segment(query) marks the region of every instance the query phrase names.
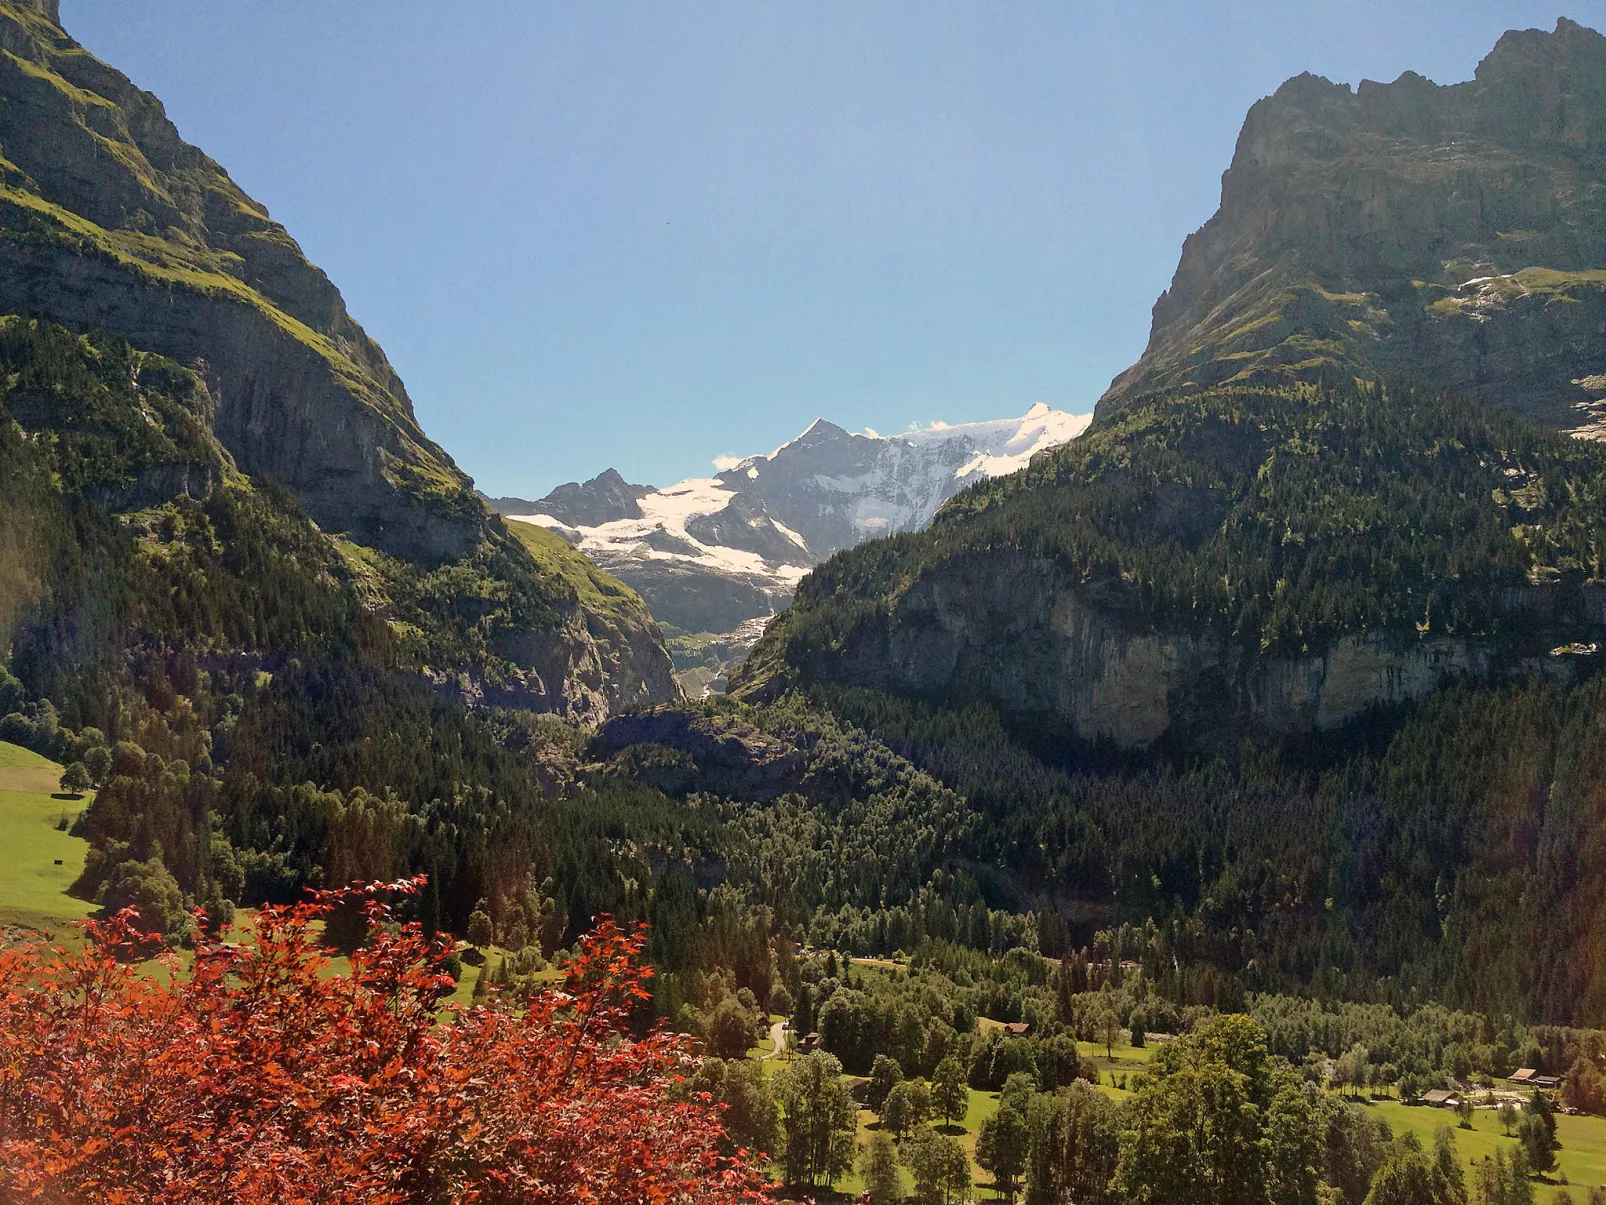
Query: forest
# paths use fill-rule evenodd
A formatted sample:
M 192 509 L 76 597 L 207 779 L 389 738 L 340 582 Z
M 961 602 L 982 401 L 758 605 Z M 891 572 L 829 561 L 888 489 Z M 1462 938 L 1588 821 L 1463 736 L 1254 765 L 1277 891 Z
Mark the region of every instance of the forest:
M 1486 638 L 1516 649 L 1550 648 L 1590 628 L 1589 584 L 1602 578 L 1599 526 L 1606 481 L 1599 447 L 1545 430 L 1492 407 L 1408 384 L 1351 384 L 1274 387 L 1227 386 L 1143 396 L 1083 437 L 1037 457 L 1026 470 L 973 485 L 946 504 L 927 530 L 874 540 L 836 554 L 801 583 L 793 604 L 767 631 L 736 685 L 748 693 L 764 684 L 846 680 L 858 647 L 917 581 L 946 564 L 1018 550 L 1054 565 L 1105 613 L 1167 631 L 1210 632 L 1258 656 L 1297 655 L 1359 631 Z M 1525 591 L 1537 587 L 1556 600 L 1539 615 Z
M 1554 1166 L 1554 1111 L 1601 1112 L 1606 982 L 1603 843 L 1601 680 L 1470 682 L 1312 738 L 1248 741 L 1228 755 L 1096 748 L 977 700 L 912 699 L 807 680 L 761 704 L 722 697 L 616 717 L 591 731 L 550 716 L 470 703 L 428 671 L 451 656 L 495 670 L 484 623 L 420 573 L 395 569 L 376 608 L 374 566 L 343 554 L 272 481 L 244 477 L 208 433 L 205 389 L 191 371 L 113 340 L 13 318 L 0 324 L 7 418 L 0 426 L 5 618 L 15 632 L 0 677 L 0 739 L 54 759 L 93 800 L 72 823 L 91 850 L 74 892 L 177 957 L 212 957 L 232 918 L 295 907 L 309 892 L 418 877 L 380 928 L 336 907 L 321 930 L 332 954 L 367 959 L 402 932 L 488 1010 L 525 1015 L 604 923 L 645 925 L 637 952 L 649 967 L 620 1034 L 675 1033 L 695 1073 L 663 1097 L 722 1117 L 721 1160 L 763 1150 L 783 1182 L 826 1187 L 852 1174 L 869 1190 L 957 1201 L 983 1167 L 997 1193 L 1033 1201 L 1507 1201 Z M 1410 576 L 1459 581 L 1430 622 L 1501 628 L 1498 591 L 1543 571 L 1585 577 L 1594 462 L 1533 431 L 1429 401 L 1423 412 L 1457 434 L 1418 466 L 1445 487 L 1421 500 L 1424 529 L 1462 532 L 1442 549 L 1342 539 L 1283 541 L 1274 557 L 1197 542 L 1142 587 L 1155 610 L 1200 607 L 1263 643 L 1422 615 Z M 1565 1078 L 1564 1097 L 1535 1096 L 1512 1119 L 1513 1153 L 1485 1185 L 1437 1144 L 1387 1134 L 1345 1088 L 1405 1097 L 1450 1085 L 1491 1086 L 1522 1066 Z M 1362 552 L 1404 567 L 1332 611 L 1312 591 L 1250 624 L 1234 595 L 1178 593 L 1182 582 L 1320 579 Z M 819 1043 L 769 1075 L 747 1056 L 778 1020 Z M 967 512 L 1005 523 L 1013 487 L 989 486 L 943 514 L 937 541 Z M 1000 1102 L 961 1159 L 953 1132 L 976 1092 Z M 1154 1051 L 1118 1082 L 1088 1052 L 1128 1042 Z M 844 554 L 819 580 L 845 593 L 885 550 Z M 1257 479 L 1283 503 L 1316 488 L 1298 462 Z M 1277 394 L 1288 440 L 1317 422 L 1311 397 Z M 1371 393 L 1333 400 L 1322 422 L 1370 422 Z M 502 600 L 495 626 L 546 605 L 537 593 Z M 1118 531 L 1123 484 L 1096 504 Z M 875 1117 L 862 1146 L 849 1121 Z

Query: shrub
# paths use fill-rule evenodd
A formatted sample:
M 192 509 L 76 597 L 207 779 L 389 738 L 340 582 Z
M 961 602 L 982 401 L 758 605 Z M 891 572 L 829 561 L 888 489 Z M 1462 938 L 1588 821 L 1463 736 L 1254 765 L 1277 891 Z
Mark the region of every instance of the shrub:
M 425 938 L 418 924 L 394 925 L 378 888 L 322 894 L 307 904 L 261 910 L 252 943 L 201 943 L 187 977 L 171 961 L 165 979 L 128 965 L 157 945 L 126 912 L 88 925 L 92 941 L 82 953 L 54 954 L 34 946 L 0 951 L 0 1198 L 255 1205 L 307 1199 L 339 1205 L 440 1205 L 461 1200 L 683 1200 L 717 1203 L 767 1199 L 758 1169 L 718 1149 L 724 1133 L 713 1105 L 672 1095 L 690 1053 L 683 1038 L 659 1030 L 633 1038 L 632 1019 L 648 997 L 644 930 L 625 931 L 606 919 L 582 943 L 561 988 L 532 996 L 522 1013 L 493 1007 L 459 1011 L 454 1024 L 438 1025 L 451 989 L 445 945 Z M 352 957 L 350 975 L 330 976 L 316 927 L 334 905 L 362 898 L 375 938 Z

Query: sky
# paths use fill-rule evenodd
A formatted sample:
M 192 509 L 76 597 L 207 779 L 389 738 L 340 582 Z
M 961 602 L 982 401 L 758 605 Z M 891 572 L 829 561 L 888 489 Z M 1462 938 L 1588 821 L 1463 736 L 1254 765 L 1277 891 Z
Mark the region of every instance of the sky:
M 161 98 L 182 135 L 211 155 L 299 241 L 403 376 L 423 426 L 489 494 L 532 497 L 614 466 L 633 482 L 657 485 L 711 473 L 713 458 L 770 451 L 822 416 L 851 429 L 897 430 L 1022 414 L 1034 402 L 1083 413 L 1145 347 L 1151 306 L 1174 272 L 1182 240 L 1210 216 L 1247 107 L 1302 70 L 1352 84 L 1414 70 L 1444 84 L 1466 80 L 1506 28 L 1552 28 L 1558 13 L 1606 30 L 1606 0 L 1557 4 L 1474 0 L 1234 0 L 960 3 L 938 0 L 557 3 L 529 0 L 62 0 L 63 24 L 82 44 Z

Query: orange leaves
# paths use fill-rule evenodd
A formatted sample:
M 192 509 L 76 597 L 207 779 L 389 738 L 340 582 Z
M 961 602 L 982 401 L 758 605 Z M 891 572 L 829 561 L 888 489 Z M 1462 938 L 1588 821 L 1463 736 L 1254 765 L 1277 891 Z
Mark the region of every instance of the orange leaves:
M 411 1205 L 438 1202 L 729 1202 L 765 1199 L 759 1170 L 718 1154 L 719 1120 L 706 1103 L 670 1103 L 667 1093 L 692 1056 L 681 1038 L 658 1030 L 632 1038 L 629 1024 L 647 992 L 643 929 L 626 930 L 604 918 L 568 967 L 563 990 L 535 996 L 521 1016 L 494 1005 L 439 1019 L 453 984 L 444 973 L 445 948 L 425 939 L 416 925 L 395 926 L 386 900 L 421 884 L 411 880 L 321 894 L 305 905 L 262 910 L 250 945 L 216 941 L 198 949 L 191 975 L 162 984 L 136 974 L 126 961 L 150 949 L 128 914 L 89 925 L 95 943 L 81 955 L 31 949 L 0 954 L 0 1201 L 167 1203 Z M 351 975 L 331 978 L 312 923 L 353 902 L 367 910 L 376 939 L 353 957 Z

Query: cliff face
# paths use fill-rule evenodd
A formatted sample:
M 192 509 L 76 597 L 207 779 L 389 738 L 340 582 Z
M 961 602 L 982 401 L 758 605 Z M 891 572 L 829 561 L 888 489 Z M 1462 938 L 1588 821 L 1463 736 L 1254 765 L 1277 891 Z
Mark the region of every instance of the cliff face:
M 1583 434 L 1600 434 L 1606 403 L 1606 37 L 1563 19 L 1553 32 L 1508 32 L 1467 82 L 1444 88 L 1409 72 L 1391 84 L 1364 82 L 1356 90 L 1306 74 L 1251 108 L 1223 183 L 1220 210 L 1185 243 L 1173 284 L 1155 305 L 1150 342 L 1140 362 L 1116 378 L 1099 405 L 1096 422 L 1105 422 L 1138 394 L 1159 389 L 1402 376 L 1486 398 L 1546 425 Z
M 954 557 L 894 599 L 885 617 L 863 622 L 847 645 L 852 655 L 797 664 L 804 677 L 899 694 L 956 701 L 982 697 L 1011 713 L 1054 717 L 1080 737 L 1137 749 L 1165 740 L 1187 747 L 1229 750 L 1246 730 L 1289 735 L 1331 730 L 1374 708 L 1420 698 L 1459 678 L 1533 674 L 1566 683 L 1593 658 L 1588 645 L 1522 653 L 1476 637 L 1428 637 L 1381 631 L 1352 634 L 1300 655 L 1263 656 L 1215 632 L 1156 627 L 1099 604 L 1088 589 L 1051 560 L 1022 553 Z M 1569 618 L 1599 635 L 1606 615 L 1606 592 L 1593 591 L 1563 601 Z M 1554 609 L 1552 591 L 1536 587 L 1516 591 L 1508 606 Z
M 357 567 L 373 609 L 394 615 L 400 630 L 425 632 L 421 668 L 486 684 L 521 682 L 508 696 L 524 705 L 597 719 L 614 706 L 678 697 L 661 639 L 646 612 L 623 626 L 593 612 L 573 573 L 540 563 L 481 503 L 468 479 L 418 425 L 409 395 L 380 348 L 347 313 L 339 292 L 285 231 L 211 159 L 181 139 L 157 100 L 79 47 L 62 31 L 51 0 L 0 0 L 0 312 L 45 318 L 76 331 L 105 331 L 196 371 L 206 387 L 210 428 L 241 474 L 276 479 Z
M 347 314 L 339 293 L 323 273 L 306 261 L 292 237 L 205 155 L 182 141 L 158 101 L 75 44 L 42 12 L 0 4 L 0 309 L 48 317 L 72 328 L 116 331 L 138 346 L 187 363 L 200 363 L 217 399 L 216 430 L 245 473 L 270 473 L 295 492 L 319 525 L 404 557 L 437 560 L 464 554 L 481 538 L 484 516 L 462 474 L 417 425 L 407 393 L 380 349 Z

